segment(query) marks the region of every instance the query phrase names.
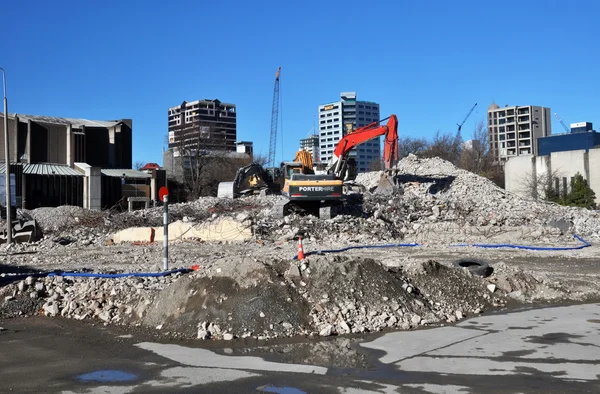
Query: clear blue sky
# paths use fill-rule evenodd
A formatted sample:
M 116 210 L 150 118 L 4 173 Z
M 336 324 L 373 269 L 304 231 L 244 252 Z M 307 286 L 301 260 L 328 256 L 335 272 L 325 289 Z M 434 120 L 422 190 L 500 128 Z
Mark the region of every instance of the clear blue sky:
M 282 66 L 281 86 L 283 131 L 278 137 L 276 160 L 291 159 L 298 148 L 298 140 L 309 134 L 319 104 L 337 100 L 341 91 L 356 91 L 359 99 L 380 102 L 382 118 L 394 112 L 400 118 L 399 135 L 431 137 L 437 130 L 453 131 L 475 102 L 479 105 L 462 129 L 466 140 L 478 121 L 482 121 L 493 98 L 499 105 L 547 105 L 567 122 L 592 121 L 600 129 L 599 29 L 600 2 L 594 0 L 497 2 L 467 1 L 301 1 L 140 1 L 6 0 L 2 2 L 0 26 L 0 64 L 7 72 L 9 112 L 94 119 L 133 118 L 133 160 L 162 163 L 162 152 L 167 132 L 167 108 L 188 99 L 215 98 L 238 105 L 238 140 L 253 140 L 256 152 L 268 153 L 272 94 L 276 67 Z M 553 118 L 553 133 L 563 132 L 559 123 Z

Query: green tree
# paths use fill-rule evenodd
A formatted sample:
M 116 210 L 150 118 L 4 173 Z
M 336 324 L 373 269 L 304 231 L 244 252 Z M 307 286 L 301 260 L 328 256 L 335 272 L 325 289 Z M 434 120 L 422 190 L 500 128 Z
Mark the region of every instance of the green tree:
M 582 207 L 590 209 L 595 207 L 595 195 L 594 191 L 590 188 L 587 182 L 579 172 L 571 179 L 571 190 L 567 195 L 565 199 L 565 205 Z

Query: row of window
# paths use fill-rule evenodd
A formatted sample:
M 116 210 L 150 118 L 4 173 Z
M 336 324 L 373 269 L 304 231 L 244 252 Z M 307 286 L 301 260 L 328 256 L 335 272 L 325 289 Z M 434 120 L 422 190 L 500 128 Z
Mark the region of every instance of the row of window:
M 326 130 L 332 129 L 336 128 L 335 129 L 339 128 L 339 124 L 334 124 L 336 125 L 322 126 L 320 128 L 321 131 Z

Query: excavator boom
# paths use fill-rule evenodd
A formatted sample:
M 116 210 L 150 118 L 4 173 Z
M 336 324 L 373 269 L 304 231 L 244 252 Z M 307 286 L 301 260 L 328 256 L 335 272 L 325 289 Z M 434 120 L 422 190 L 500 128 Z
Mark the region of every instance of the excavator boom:
M 390 169 L 398 160 L 398 121 L 396 115 L 392 114 L 389 118 L 387 125 L 383 126 L 376 123 L 372 123 L 357 130 L 345 136 L 340 140 L 335 149 L 331 160 L 328 165 L 328 172 L 333 172 L 336 176 L 340 177 L 344 171 L 349 152 L 355 147 L 360 144 L 383 135 L 385 136 L 384 143 L 384 153 L 383 157 L 386 169 Z

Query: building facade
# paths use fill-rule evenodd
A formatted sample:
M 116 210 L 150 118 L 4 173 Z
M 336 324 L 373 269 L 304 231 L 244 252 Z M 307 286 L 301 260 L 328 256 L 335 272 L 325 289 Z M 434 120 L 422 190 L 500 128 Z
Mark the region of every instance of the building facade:
M 596 147 L 600 147 L 600 133 L 597 132 L 590 129 L 592 131 L 584 132 L 574 132 L 554 135 L 538 138 L 538 154 L 541 156 L 546 156 L 556 152 L 561 152 L 579 150 L 588 150 Z
M 507 106 L 500 108 L 496 103 L 492 103 L 488 109 L 488 133 L 490 150 L 496 162 L 503 163 L 507 160 L 512 157 L 523 155 L 537 155 L 537 138 L 544 137 L 551 135 L 551 119 L 550 108 L 535 106 Z
M 15 205 L 25 209 L 71 205 L 94 209 L 110 208 L 124 198 L 141 196 L 151 199 L 156 199 L 156 176 L 132 170 L 132 119 L 110 120 L 106 121 L 33 115 L 14 114 L 8 116 L 9 160 L 4 157 L 4 139 L 0 139 L 0 173 L 3 180 L 7 160 L 10 164 L 9 171 L 15 179 L 11 191 L 15 193 Z M 3 118 L 5 114 L 0 114 L 0 133 L 4 134 Z
M 185 101 L 180 105 L 168 109 L 168 148 L 236 151 L 236 140 L 237 136 L 236 121 L 236 105 L 228 103 L 224 103 L 216 100 L 204 99 L 206 100 L 197 100 L 189 103 Z
M 549 186 L 557 193 L 564 196 L 569 192 L 572 178 L 578 173 L 582 175 L 596 195 L 600 197 L 600 148 L 587 149 L 552 152 L 548 155 L 542 156 L 526 155 L 510 158 L 504 166 L 505 174 L 505 190 L 527 197 L 532 197 L 532 185 L 536 187 L 535 194 L 540 197 L 545 195 L 545 188 Z
M 592 122 L 580 122 L 576 123 L 571 123 L 570 126 L 570 132 L 573 133 L 582 133 L 589 132 L 593 131 L 593 126 Z
M 374 122 L 378 122 L 380 118 L 379 104 L 367 101 L 357 101 L 355 92 L 342 92 L 339 101 L 318 106 L 319 122 L 319 139 L 320 161 L 327 162 L 331 159 L 336 146 L 342 137 L 358 128 L 362 127 Z M 381 138 L 379 137 L 359 145 L 350 152 L 350 156 L 356 160 L 356 167 L 358 172 L 364 172 L 380 168 L 381 156 Z
M 317 134 L 313 134 L 308 137 L 300 140 L 300 149 L 310 152 L 312 156 L 313 162 L 320 162 L 319 135 Z

